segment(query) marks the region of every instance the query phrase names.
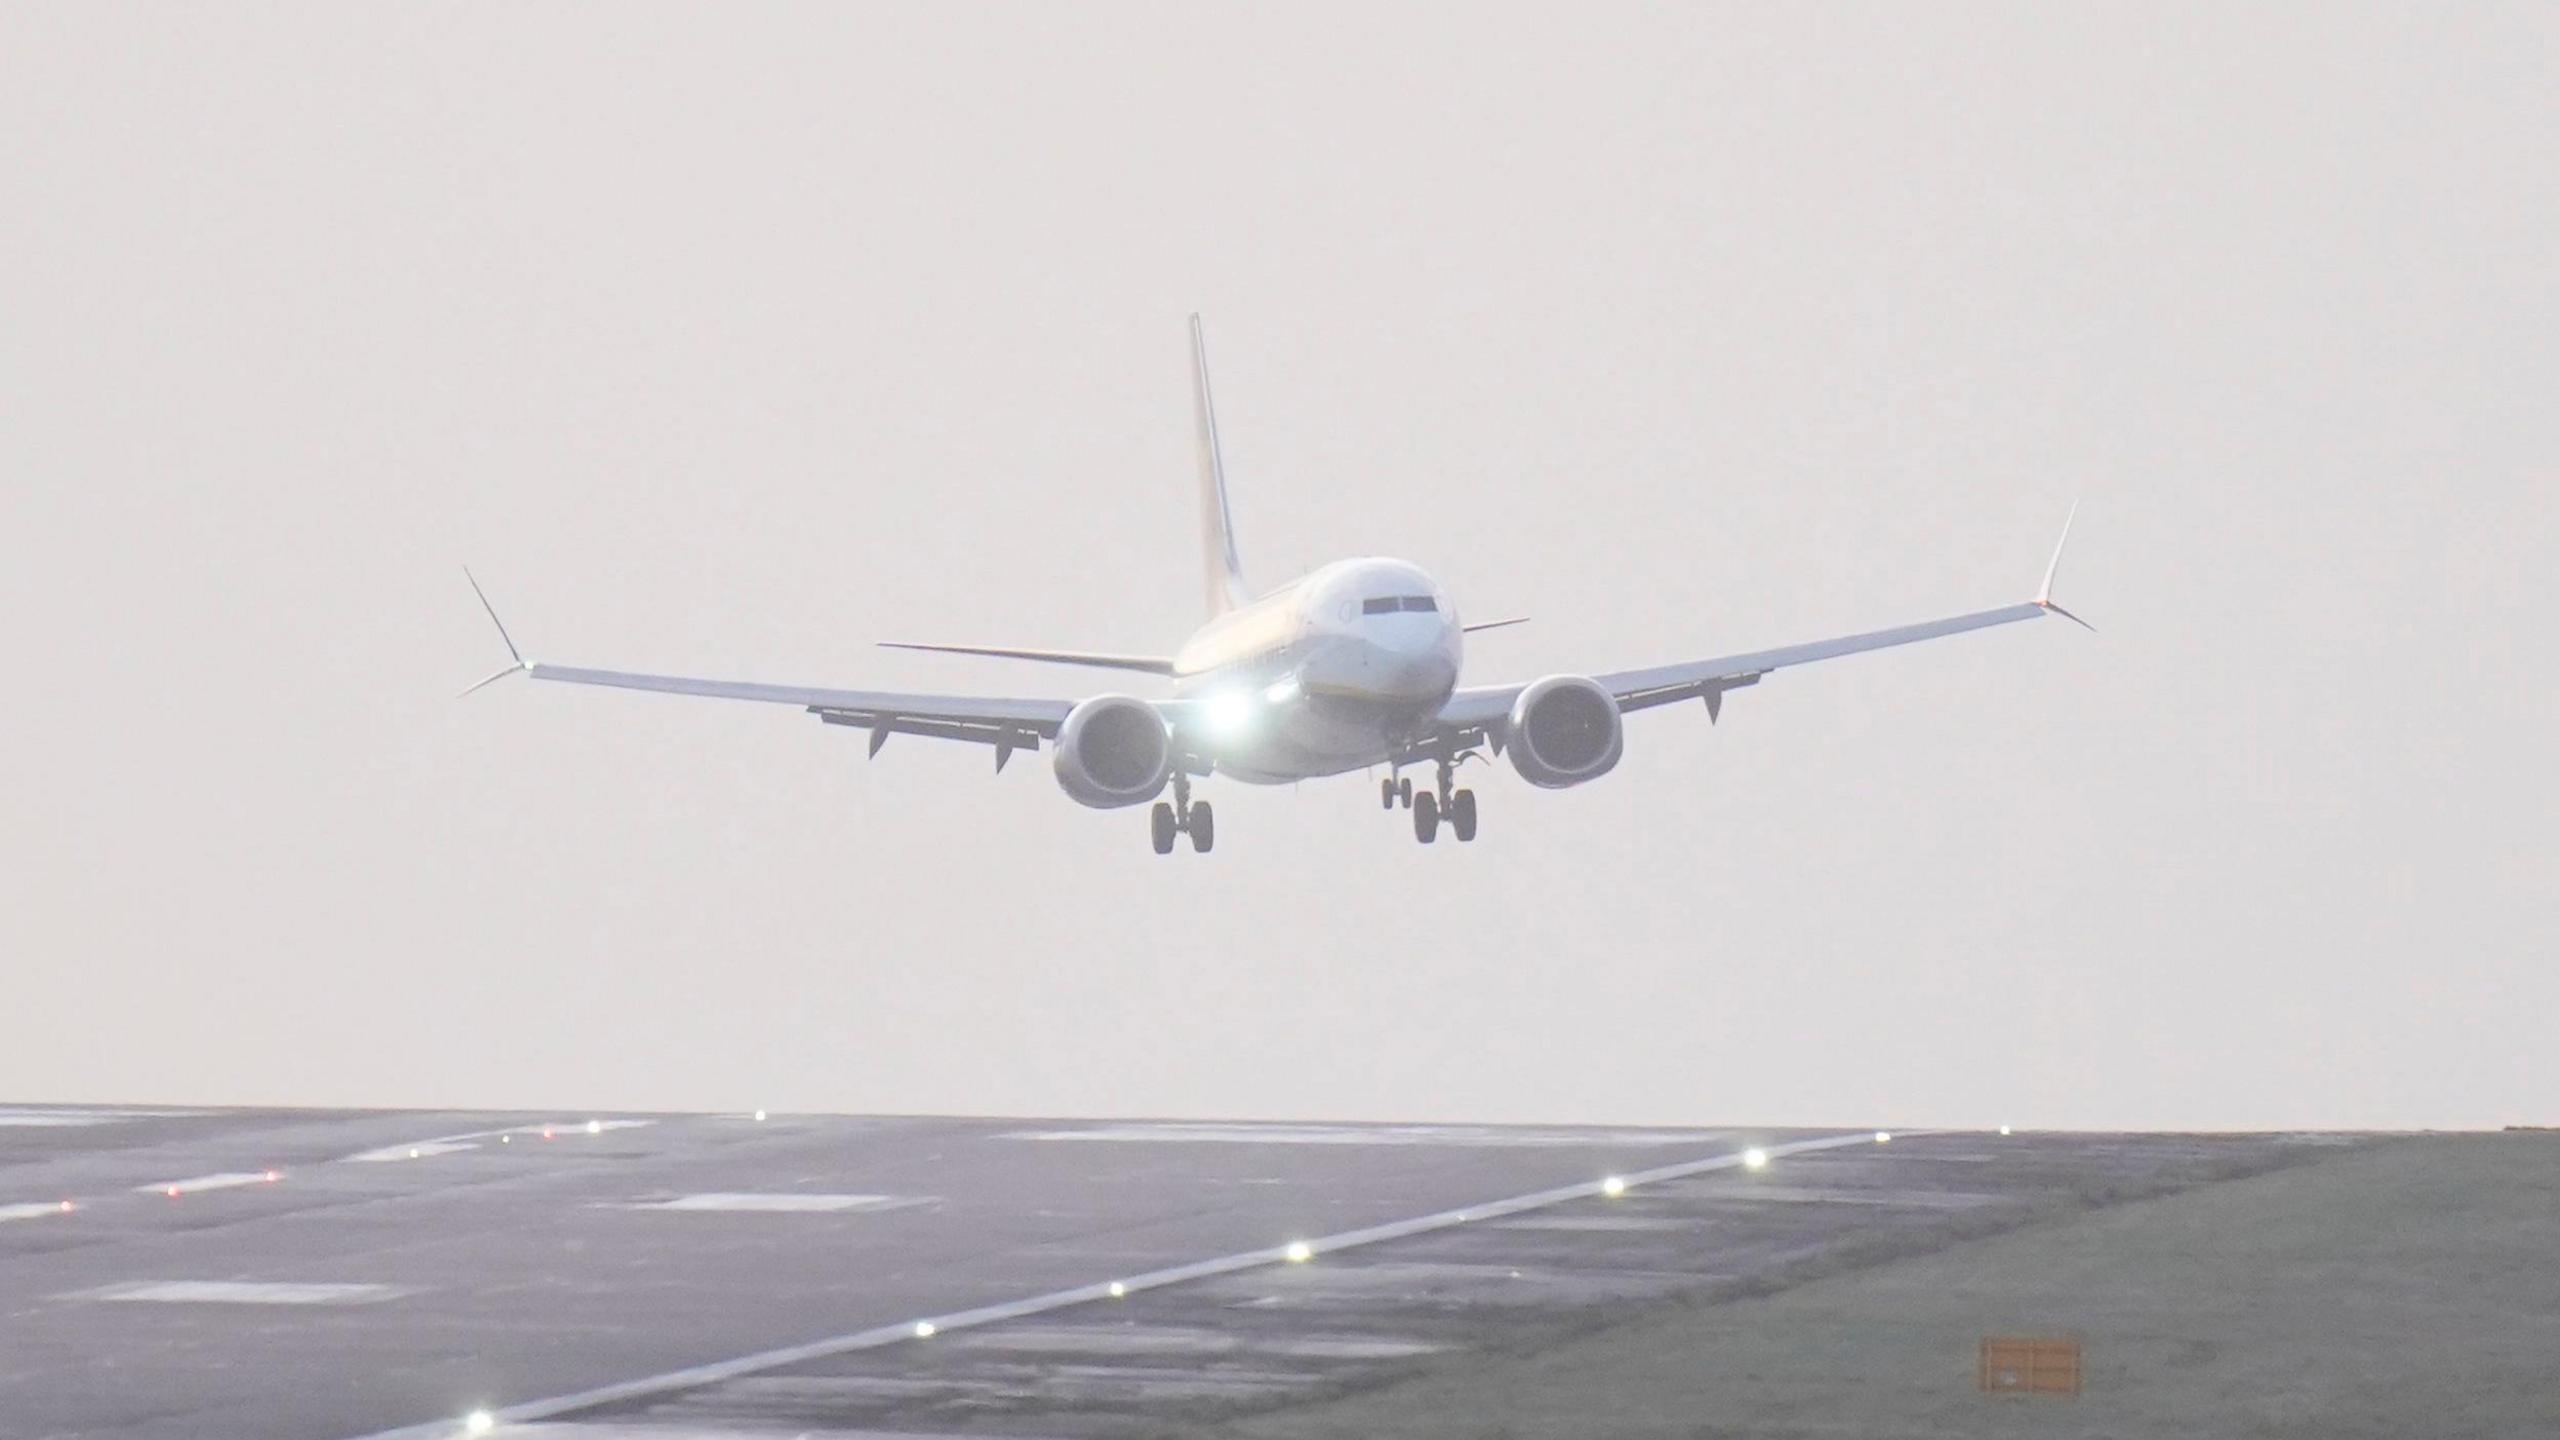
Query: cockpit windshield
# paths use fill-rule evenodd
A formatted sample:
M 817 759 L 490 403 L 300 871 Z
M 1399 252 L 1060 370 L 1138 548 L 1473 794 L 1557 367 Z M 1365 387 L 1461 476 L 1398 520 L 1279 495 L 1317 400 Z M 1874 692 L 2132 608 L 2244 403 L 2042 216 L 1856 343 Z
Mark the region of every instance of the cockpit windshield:
M 1363 600 L 1362 613 L 1370 615 L 1390 613 L 1401 611 L 1435 612 L 1437 608 L 1433 597 L 1426 595 L 1374 597 Z

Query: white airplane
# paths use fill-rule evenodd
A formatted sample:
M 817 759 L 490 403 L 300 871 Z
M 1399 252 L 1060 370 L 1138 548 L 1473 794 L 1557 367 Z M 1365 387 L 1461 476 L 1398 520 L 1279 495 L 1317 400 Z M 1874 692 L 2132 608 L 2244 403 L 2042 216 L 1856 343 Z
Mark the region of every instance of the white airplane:
M 1185 834 L 1196 852 L 1210 852 L 1215 836 L 1213 805 L 1191 797 L 1194 781 L 1215 775 L 1253 784 L 1280 784 L 1383 765 L 1382 806 L 1409 808 L 1416 840 L 1431 844 L 1444 822 L 1463 843 L 1478 833 L 1475 794 L 1454 784 L 1459 766 L 1493 751 L 1534 787 L 1578 786 L 1610 772 L 1622 757 L 1624 713 L 1700 698 L 1712 724 L 1726 694 L 1784 667 L 2057 614 L 2086 625 L 2051 599 L 2060 543 L 2032 601 L 1787 647 L 1595 675 L 1558 674 L 1522 683 L 1459 687 L 1463 635 L 1521 621 L 1463 622 L 1449 595 L 1419 567 L 1386 557 L 1337 561 L 1254 599 L 1238 559 L 1199 317 L 1190 318 L 1208 620 L 1170 657 L 992 646 L 882 642 L 897 647 L 1168 676 L 1175 695 L 1162 700 L 1109 692 L 1074 702 L 818 688 L 589 669 L 525 660 L 475 580 L 470 582 L 505 643 L 513 663 L 462 692 L 466 695 L 507 676 L 801 706 L 827 723 L 867 729 L 871 756 L 895 733 L 990 745 L 999 772 L 1013 753 L 1051 743 L 1056 781 L 1079 804 L 1106 809 L 1152 804 L 1151 840 L 1163 855 Z M 1436 783 L 1418 794 L 1404 767 L 1430 764 Z

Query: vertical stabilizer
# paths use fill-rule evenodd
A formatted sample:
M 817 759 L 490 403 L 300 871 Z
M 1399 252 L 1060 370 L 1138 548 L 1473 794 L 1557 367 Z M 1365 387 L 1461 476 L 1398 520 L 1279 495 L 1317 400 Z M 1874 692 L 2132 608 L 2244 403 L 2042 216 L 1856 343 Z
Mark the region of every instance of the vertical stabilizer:
M 1212 617 L 1245 605 L 1252 598 L 1244 580 L 1236 546 L 1212 398 L 1203 327 L 1198 313 L 1189 318 L 1195 397 L 1195 414 L 1207 602 Z

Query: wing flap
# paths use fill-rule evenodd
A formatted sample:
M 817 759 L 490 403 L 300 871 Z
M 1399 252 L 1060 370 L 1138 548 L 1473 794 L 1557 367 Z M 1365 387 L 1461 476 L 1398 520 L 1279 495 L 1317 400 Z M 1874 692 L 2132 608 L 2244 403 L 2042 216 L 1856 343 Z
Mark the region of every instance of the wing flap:
M 1042 663 L 1140 672 L 1170 676 L 1174 670 L 1172 658 L 1118 653 L 914 642 L 885 642 L 877 642 L 880 648 L 1013 659 Z
M 523 668 L 531 678 L 565 683 L 800 706 L 834 722 L 868 725 L 876 718 L 1028 733 L 1052 739 L 1073 705 L 1070 701 L 860 691 L 612 671 L 529 662 Z

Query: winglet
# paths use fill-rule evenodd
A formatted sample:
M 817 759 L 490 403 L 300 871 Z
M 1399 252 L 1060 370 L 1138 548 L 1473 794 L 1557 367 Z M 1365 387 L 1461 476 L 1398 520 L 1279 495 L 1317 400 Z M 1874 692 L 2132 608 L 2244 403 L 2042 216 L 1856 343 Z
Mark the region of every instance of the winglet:
M 524 659 L 494 608 L 466 566 L 465 571 L 466 579 L 500 635 L 513 663 L 461 691 L 456 698 L 462 698 L 512 674 L 532 671 L 532 663 Z
M 2042 585 L 2033 603 L 2045 610 L 2063 617 L 2095 633 L 2095 627 L 2053 601 L 2052 593 L 2056 575 L 2077 509 L 2076 500 L 2066 518 L 2066 522 L 2044 575 Z

